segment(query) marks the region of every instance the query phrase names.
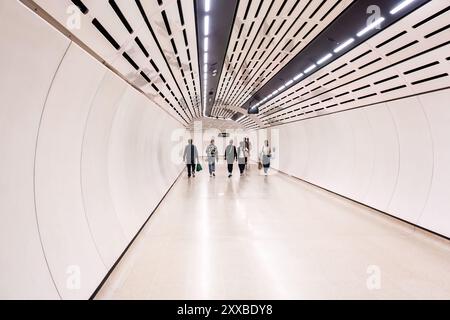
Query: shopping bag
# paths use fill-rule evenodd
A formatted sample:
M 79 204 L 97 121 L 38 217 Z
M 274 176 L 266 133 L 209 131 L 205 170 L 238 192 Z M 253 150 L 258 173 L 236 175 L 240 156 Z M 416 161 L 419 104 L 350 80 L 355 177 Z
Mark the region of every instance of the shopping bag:
M 258 164 L 258 170 L 261 170 L 263 166 L 261 161 L 259 161 Z
M 202 170 L 202 167 L 200 163 L 198 163 L 196 167 L 196 171 L 198 172 Z

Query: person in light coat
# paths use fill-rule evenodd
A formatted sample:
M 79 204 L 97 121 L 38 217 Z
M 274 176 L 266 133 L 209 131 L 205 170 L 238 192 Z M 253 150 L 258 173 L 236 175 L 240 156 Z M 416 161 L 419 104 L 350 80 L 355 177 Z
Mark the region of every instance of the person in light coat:
M 244 173 L 246 166 L 246 161 L 247 157 L 246 156 L 248 151 L 245 146 L 245 141 L 242 141 L 237 149 L 237 159 L 241 177 Z
M 266 139 L 265 141 L 260 154 L 260 161 L 262 164 L 264 171 L 264 173 L 267 177 L 270 166 L 270 161 L 272 154 L 268 139 L 267 141 Z
M 212 139 L 206 150 L 206 153 L 208 161 L 208 165 L 210 176 L 211 177 L 215 177 L 215 165 L 217 161 L 218 163 L 218 152 L 217 148 L 214 143 L 215 143 L 214 139 Z

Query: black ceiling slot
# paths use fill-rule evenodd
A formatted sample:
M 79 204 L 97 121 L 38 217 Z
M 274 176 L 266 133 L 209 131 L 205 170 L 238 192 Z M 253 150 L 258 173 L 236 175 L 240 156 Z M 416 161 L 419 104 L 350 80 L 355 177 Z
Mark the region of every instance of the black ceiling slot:
M 116 41 L 103 26 L 95 17 L 92 21 L 92 23 L 98 30 L 111 44 L 116 50 L 120 50 L 120 46 Z
M 136 36 L 135 41 L 143 53 L 147 58 L 149 57 L 149 53 L 148 52 L 138 37 L 137 38 Z
M 266 31 L 265 35 L 269 35 L 268 34 L 273 26 L 275 22 L 275 18 L 274 20 L 272 20 L 271 24 L 270 24 L 268 29 Z
M 177 55 L 178 53 L 176 45 L 174 41 L 174 39 L 169 40 L 171 41 L 171 44 L 173 48 L 175 54 Z
M 383 60 L 379 57 L 359 67 L 359 69 L 362 69 L 368 66 L 381 60 Z
M 309 17 L 309 19 L 312 19 L 315 15 L 321 8 L 324 4 L 325 4 L 326 0 L 323 0 L 320 4 L 313 12 Z
M 345 104 L 355 101 L 355 99 L 349 99 L 351 100 L 347 100 L 343 102 L 341 102 L 341 104 Z
M 117 16 L 118 16 L 122 23 L 130 34 L 134 33 L 133 32 L 133 30 L 131 26 L 125 17 L 115 1 L 116 0 L 109 0 L 109 3 L 112 8 L 115 12 Z
M 341 79 L 355 72 L 355 70 L 352 70 L 338 77 L 340 79 Z
M 248 15 L 249 10 L 252 3 L 252 0 L 249 0 L 248 5 L 245 12 L 243 20 L 246 20 Z
M 376 85 L 389 81 L 400 77 L 397 75 L 395 75 L 390 77 L 374 82 L 375 86 Z
M 450 28 L 450 24 L 449 24 L 445 26 L 428 34 L 423 37 L 427 38 L 431 37 Z
M 450 6 L 448 6 L 440 11 L 426 18 L 418 23 L 414 25 L 413 24 L 413 28 L 417 28 L 428 22 L 445 13 L 450 10 Z
M 404 88 L 407 86 L 405 85 L 402 85 L 388 89 L 380 91 L 380 93 L 385 93 L 393 91 Z
M 181 1 L 179 0 L 177 0 L 177 4 L 180 18 L 181 24 L 183 27 L 185 23 L 184 20 L 183 9 L 182 11 Z
M 356 92 L 370 87 L 370 85 L 365 85 L 363 86 L 352 90 L 352 92 Z
M 319 24 L 315 24 L 303 37 L 302 39 L 305 40 L 303 39 L 307 38 L 318 25 Z
M 74 5 L 78 7 L 81 12 L 85 15 L 89 12 L 89 10 L 81 0 L 71 0 Z
M 339 3 L 340 5 L 341 0 L 338 0 L 324 15 L 320 20 L 321 22 L 336 8 Z
M 280 31 L 286 22 L 286 20 L 285 18 L 275 33 L 274 36 L 277 36 Z
M 140 74 L 149 84 L 151 82 L 148 76 L 142 71 L 141 70 Z
M 442 73 L 444 74 L 440 74 L 432 77 L 427 78 L 412 82 L 412 83 L 410 84 L 415 85 L 430 81 L 444 77 L 447 77 L 448 75 L 448 73 Z
M 294 2 L 294 4 L 290 10 L 287 15 L 290 16 L 298 5 L 298 4 L 300 1 L 301 0 L 297 0 L 295 4 Z
M 255 14 L 255 19 L 258 17 L 260 10 L 262 6 L 264 0 L 261 0 L 259 5 Z
M 123 52 L 122 56 L 126 59 L 135 70 L 138 70 L 139 68 L 139 67 L 129 55 L 125 52 Z
M 281 13 L 287 2 L 287 0 L 284 0 L 284 1 L 280 7 L 276 15 L 277 16 L 279 16 Z
M 403 31 L 399 33 L 400 34 L 395 35 L 392 37 L 377 45 L 376 48 L 380 48 L 385 45 L 394 40 L 407 33 L 406 31 Z
M 358 96 L 358 100 L 360 100 L 365 99 L 370 97 L 375 96 L 378 94 L 376 93 L 372 93 L 367 95 L 359 97 Z
M 166 12 L 164 10 L 161 12 L 161 16 L 162 15 L 165 26 L 170 37 L 172 35 L 172 31 L 171 30 L 170 25 L 167 18 Z
M 408 74 L 412 73 L 428 68 L 436 65 L 439 64 L 439 61 L 434 61 L 434 62 L 426 64 L 420 67 L 415 68 L 407 71 L 403 72 L 403 74 Z
M 151 58 L 150 62 L 153 67 L 154 68 L 156 72 L 159 72 L 159 68 L 158 68 L 155 63 Z
M 345 63 L 340 66 L 336 68 L 331 71 L 332 73 L 336 72 L 342 68 L 348 65 L 346 64 L 348 63 Z
M 352 63 L 358 60 L 368 54 L 372 52 L 372 50 L 369 50 L 352 59 L 349 61 Z
M 184 42 L 186 47 L 188 47 L 188 41 L 187 36 L 185 28 L 183 31 Z
M 349 92 L 346 92 L 339 94 L 334 97 L 337 98 L 338 98 L 343 96 L 349 94 Z
M 420 41 L 415 40 L 405 45 L 390 52 L 385 55 L 388 56 L 389 56 L 405 49 L 413 45 L 418 43 Z

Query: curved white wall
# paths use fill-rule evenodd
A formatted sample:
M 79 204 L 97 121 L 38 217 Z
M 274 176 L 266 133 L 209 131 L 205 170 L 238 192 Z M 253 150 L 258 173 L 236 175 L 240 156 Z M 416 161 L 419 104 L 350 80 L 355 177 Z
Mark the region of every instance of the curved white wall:
M 278 130 L 279 138 L 272 141 L 279 144 L 279 164 L 275 164 L 279 170 L 312 183 L 448 237 L 450 237 L 450 199 L 447 194 L 450 189 L 450 109 L 447 104 L 450 99 L 450 89 L 378 104 L 368 107 L 284 125 L 272 128 L 272 132 Z
M 0 86 L 0 153 L 0 173 L 2 177 L 0 186 L 0 298 L 45 298 L 84 299 L 89 297 L 178 176 L 183 168 L 171 158 L 178 141 L 171 141 L 172 133 L 184 127 L 142 95 L 18 2 L 14 1 L 0 1 L 0 29 L 2 41 L 2 50 Z

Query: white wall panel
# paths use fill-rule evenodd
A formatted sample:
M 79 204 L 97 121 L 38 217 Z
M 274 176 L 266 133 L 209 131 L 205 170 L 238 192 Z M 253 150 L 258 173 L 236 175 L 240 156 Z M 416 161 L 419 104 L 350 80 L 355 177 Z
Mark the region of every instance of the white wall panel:
M 418 225 L 446 236 L 450 236 L 450 201 L 448 197 L 450 174 L 448 167 L 450 160 L 450 148 L 447 140 L 450 135 L 450 112 L 446 103 L 450 98 L 450 89 L 378 104 L 368 107 L 283 125 L 271 129 L 280 131 L 280 170 Z M 299 150 L 307 148 L 308 152 Z M 262 129 L 261 134 L 268 129 Z
M 395 189 L 397 183 L 399 166 L 399 146 L 397 130 L 393 119 L 389 109 L 385 104 L 379 104 L 371 108 L 364 109 L 369 121 L 372 133 L 373 141 L 373 172 L 369 181 L 369 186 L 366 196 L 362 198 L 363 202 L 375 208 L 386 211 Z
M 91 106 L 83 139 L 83 145 L 81 157 L 81 183 L 85 210 L 92 234 L 101 256 L 107 268 L 111 267 L 128 243 L 127 239 L 117 218 L 117 213 L 112 201 L 109 184 L 108 159 L 108 154 L 111 130 L 114 118 L 118 108 L 118 104 L 122 97 L 127 86 L 125 82 L 111 73 L 107 73 L 105 77 L 99 86 Z
M 0 149 L 2 153 L 0 164 L 1 181 L 0 186 L 1 241 L 0 246 L 0 298 L 88 298 L 157 204 L 181 171 L 181 166 L 172 160 L 172 152 L 179 142 L 171 140 L 172 133 L 180 127 L 179 123 L 136 90 L 131 87 L 17 1 L 0 2 L 0 34 L 4 43 L 4 59 L 0 60 L 2 74 L 0 86 Z M 119 192 L 120 198 L 114 202 L 115 192 Z
M 65 57 L 55 77 L 44 111 L 38 139 L 36 159 L 36 204 L 39 223 L 44 247 L 52 273 L 63 298 L 82 298 L 93 291 L 101 280 L 106 269 L 100 257 L 90 231 L 90 226 L 85 213 L 81 187 L 81 154 L 84 130 L 90 106 L 106 70 L 78 47 L 72 44 Z M 80 290 L 71 290 L 66 284 L 68 277 L 67 272 L 73 266 L 79 267 L 82 275 L 82 281 Z
M 450 91 L 443 91 L 430 95 L 425 95 L 420 97 L 420 101 L 425 107 L 425 111 L 430 124 L 432 138 L 433 142 L 434 156 L 433 180 L 427 205 L 418 223 L 425 227 L 445 235 L 450 235 L 450 199 L 449 195 L 450 185 L 450 145 L 449 141 L 450 137 L 450 110 L 449 106 L 450 96 Z
M 432 142 L 426 117 L 422 108 L 417 98 L 408 98 L 386 103 L 391 111 L 397 127 L 399 139 L 400 154 L 399 175 L 395 192 L 388 208 L 388 211 L 401 218 L 411 222 L 416 223 L 426 203 L 428 196 L 431 182 L 433 166 Z
M 0 1 L 0 32 L 2 57 L 0 61 L 0 154 L 0 281 L 0 299 L 31 298 L 57 298 L 58 294 L 50 275 L 40 243 L 35 214 L 33 178 L 35 143 L 42 109 L 54 74 L 70 42 L 39 19 L 34 18 L 34 14 L 15 1 Z

